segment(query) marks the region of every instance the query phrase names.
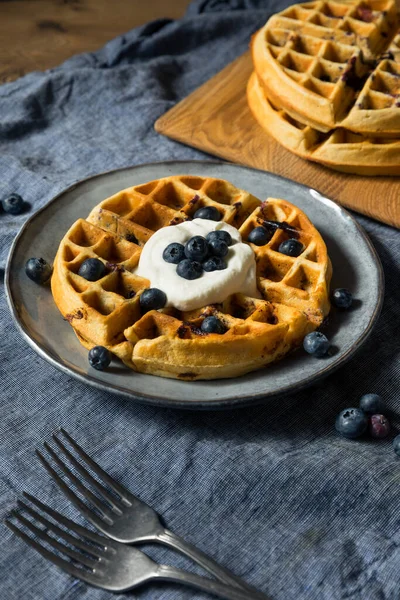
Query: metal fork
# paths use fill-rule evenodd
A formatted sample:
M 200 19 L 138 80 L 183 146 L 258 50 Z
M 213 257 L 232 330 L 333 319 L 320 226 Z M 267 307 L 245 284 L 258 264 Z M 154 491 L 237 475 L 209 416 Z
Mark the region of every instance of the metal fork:
M 66 531 L 25 503 L 18 501 L 19 508 L 26 512 L 46 528 L 39 527 L 16 510 L 12 512 L 12 516 L 28 529 L 40 540 L 72 561 L 66 560 L 27 534 L 8 519 L 4 522 L 13 532 L 47 559 L 71 575 L 89 584 L 115 592 L 127 591 L 152 580 L 178 582 L 205 591 L 227 600 L 251 600 L 248 592 L 172 567 L 158 564 L 138 549 L 111 540 L 96 534 L 72 521 L 25 492 L 25 497 L 47 514 L 56 522 L 70 531 Z M 47 532 L 51 531 L 70 546 L 65 545 Z
M 218 564 L 210 557 L 163 526 L 157 513 L 148 505 L 119 484 L 94 461 L 82 448 L 63 428 L 59 429 L 79 456 L 117 496 L 113 495 L 91 475 L 87 469 L 76 459 L 57 435 L 52 436 L 60 451 L 64 454 L 86 482 L 90 483 L 96 490 L 101 499 L 90 491 L 72 472 L 62 459 L 54 451 L 46 442 L 44 446 L 56 464 L 94 508 L 96 512 L 87 506 L 56 472 L 40 451 L 35 451 L 43 465 L 61 489 L 86 519 L 100 531 L 113 540 L 127 544 L 134 544 L 148 542 L 163 544 L 180 552 L 191 559 L 220 581 L 224 583 L 246 591 L 265 600 L 265 596 L 247 584 L 227 569 Z

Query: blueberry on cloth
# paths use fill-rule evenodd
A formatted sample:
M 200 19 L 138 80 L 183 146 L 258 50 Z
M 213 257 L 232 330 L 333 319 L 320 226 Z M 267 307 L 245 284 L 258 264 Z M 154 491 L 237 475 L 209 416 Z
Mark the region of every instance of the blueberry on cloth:
M 163 252 L 163 258 L 166 262 L 174 264 L 179 264 L 179 262 L 185 258 L 184 247 L 181 243 L 170 243 Z
M 194 213 L 193 218 L 209 219 L 210 220 L 216 221 L 220 221 L 222 216 L 221 214 L 216 207 L 212 206 L 206 206 L 208 207 L 204 207 L 200 208 Z
M 221 334 L 225 333 L 226 329 L 222 321 L 217 318 L 213 316 L 209 316 L 211 317 L 206 317 L 203 321 L 201 325 L 201 331 L 205 333 L 214 333 Z
M 366 431 L 368 424 L 368 417 L 360 408 L 347 408 L 340 412 L 336 419 L 335 426 L 336 430 L 343 436 L 347 438 L 352 439 L 359 437 Z
M 209 232 L 206 237 L 207 241 L 210 242 L 215 239 L 217 239 L 221 240 L 227 244 L 229 247 L 232 243 L 232 238 L 229 232 L 225 230 L 216 230 Z
M 214 239 L 208 242 L 209 246 L 210 252 L 211 253 L 215 256 L 223 258 L 227 255 L 229 249 L 227 244 L 224 241 L 216 239 Z
M 51 266 L 42 258 L 30 258 L 26 263 L 25 268 L 25 272 L 28 277 L 36 283 L 42 284 L 47 282 L 51 276 L 52 270 Z
M 207 241 L 204 237 L 200 236 L 194 236 L 187 241 L 184 248 L 185 257 L 193 261 L 197 261 L 201 262 L 206 258 L 209 252 L 209 246 Z
M 360 402 L 359 404 L 361 409 L 365 412 L 371 414 L 378 414 L 384 412 L 384 404 L 382 398 L 377 394 L 373 393 L 369 393 L 364 395 L 360 398 Z
M 186 279 L 191 280 L 199 278 L 203 272 L 203 266 L 199 262 L 188 259 L 183 259 L 178 265 L 176 271 L 179 276 Z
M 392 443 L 394 451 L 399 457 L 400 455 L 400 434 L 394 438 Z
M 319 358 L 320 358 L 326 355 L 330 347 L 330 343 L 326 336 L 320 332 L 311 332 L 304 337 L 303 344 L 304 350 L 308 353 Z
M 106 369 L 109 365 L 111 361 L 112 356 L 109 350 L 102 346 L 95 346 L 89 351 L 88 358 L 90 365 L 97 370 L 102 370 Z
M 164 307 L 166 303 L 167 299 L 166 294 L 161 290 L 157 288 L 149 288 L 144 290 L 140 296 L 140 306 L 143 313 L 147 312 L 151 310 L 156 310 Z
M 292 238 L 282 242 L 277 250 L 281 253 L 293 257 L 297 257 L 303 252 L 304 248 L 303 244 L 297 240 Z
M 332 293 L 332 302 L 336 307 L 344 309 L 348 309 L 352 304 L 353 298 L 351 293 L 348 289 L 344 288 L 336 288 Z
M 260 226 L 253 229 L 248 236 L 248 241 L 258 246 L 266 245 L 271 239 L 274 233 L 270 231 L 261 226 Z
M 369 432 L 372 437 L 377 438 L 383 438 L 387 437 L 390 431 L 390 423 L 388 419 L 383 415 L 379 414 L 375 414 L 370 416 L 369 421 Z
M 4 211 L 10 214 L 15 215 L 19 214 L 23 211 L 24 207 L 24 201 L 22 197 L 18 194 L 15 193 L 2 200 L 2 206 Z
M 226 263 L 221 257 L 217 256 L 213 256 L 209 258 L 202 264 L 203 269 L 207 272 L 211 272 L 217 270 L 223 270 L 228 267 Z
M 89 281 L 96 281 L 102 278 L 106 273 L 106 267 L 104 263 L 100 260 L 96 258 L 90 258 L 83 261 L 78 271 L 78 275 Z

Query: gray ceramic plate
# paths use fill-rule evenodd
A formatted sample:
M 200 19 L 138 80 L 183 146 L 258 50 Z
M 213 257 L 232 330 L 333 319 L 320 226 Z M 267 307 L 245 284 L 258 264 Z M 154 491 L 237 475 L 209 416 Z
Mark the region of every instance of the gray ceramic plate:
M 364 232 L 348 212 L 314 190 L 269 173 L 226 163 L 189 161 L 183 162 L 175 161 L 142 165 L 98 175 L 73 186 L 59 195 L 30 219 L 18 235 L 11 249 L 6 272 L 6 286 L 9 305 L 18 328 L 30 346 L 54 366 L 83 382 L 98 388 L 126 396 L 133 400 L 160 405 L 193 408 L 225 408 L 252 403 L 298 390 L 329 374 L 347 361 L 367 338 L 380 312 L 384 291 L 383 272 L 378 256 Z M 88 366 L 87 352 L 78 342 L 69 324 L 62 319 L 53 301 L 49 288 L 36 285 L 27 278 L 24 272 L 25 261 L 32 256 L 43 257 L 51 262 L 63 235 L 77 218 L 87 216 L 93 206 L 105 198 L 124 188 L 158 178 L 176 174 L 189 174 L 223 178 L 263 199 L 268 196 L 285 198 L 305 211 L 322 235 L 326 242 L 333 266 L 333 287 L 348 287 L 357 299 L 356 306 L 347 312 L 333 312 L 326 332 L 337 350 L 332 356 L 322 359 L 312 358 L 300 349 L 282 361 L 270 367 L 236 379 L 213 381 L 183 382 L 134 373 L 117 362 L 105 372 L 95 371 Z

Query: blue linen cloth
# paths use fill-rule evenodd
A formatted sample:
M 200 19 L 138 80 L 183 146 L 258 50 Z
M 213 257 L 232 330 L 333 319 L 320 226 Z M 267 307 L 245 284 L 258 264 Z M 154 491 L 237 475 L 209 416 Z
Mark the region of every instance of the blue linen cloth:
M 239 410 L 216 412 L 189 412 L 145 406 L 87 387 L 50 366 L 23 342 L 13 325 L 2 290 L 0 308 L 1 453 L 0 458 L 1 520 L 9 513 L 24 489 L 80 522 L 84 523 L 34 458 L 34 451 L 59 426 L 64 426 L 121 482 L 163 515 L 168 526 L 276 600 L 397 600 L 400 596 L 400 460 L 392 451 L 391 440 L 353 442 L 340 438 L 334 431 L 335 416 L 343 407 L 357 405 L 360 395 L 367 392 L 381 393 L 390 409 L 395 430 L 399 425 L 399 358 L 400 250 L 398 230 L 357 215 L 370 236 L 383 262 L 386 279 L 386 296 L 382 314 L 372 336 L 350 363 L 318 386 L 266 404 Z M 290 2 L 251 0 L 196 0 L 181 21 L 159 20 L 119 36 L 97 52 L 75 56 L 56 69 L 29 75 L 0 87 L 0 197 L 17 191 L 31 204 L 31 210 L 19 216 L 0 214 L 0 265 L 3 269 L 12 239 L 27 217 L 65 187 L 91 174 L 133 164 L 170 159 L 202 159 L 206 155 L 155 134 L 153 121 L 246 49 L 251 34 L 274 12 Z M 3 600 L 101 600 L 126 597 L 90 587 L 56 569 L 1 525 L 0 596 Z M 178 586 L 165 584 L 137 589 L 127 597 L 156 600 L 206 599 L 208 595 Z M 145 547 L 156 560 L 191 569 L 191 563 L 161 547 Z

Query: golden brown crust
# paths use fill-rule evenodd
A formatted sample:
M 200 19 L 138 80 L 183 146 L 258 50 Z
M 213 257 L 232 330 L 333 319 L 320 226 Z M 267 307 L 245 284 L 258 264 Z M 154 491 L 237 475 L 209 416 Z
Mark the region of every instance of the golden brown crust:
M 394 0 L 353 0 L 336 2 L 332 0 L 295 4 L 272 16 L 268 21 L 253 37 L 251 45 L 254 68 L 271 101 L 293 118 L 306 124 L 319 131 L 326 132 L 338 126 L 364 135 L 384 137 L 399 137 L 400 129 L 399 91 L 400 63 L 400 44 L 399 21 Z
M 256 74 L 252 73 L 248 83 L 247 90 L 248 104 L 254 116 L 261 126 L 284 147 L 303 158 L 317 162 L 339 171 L 361 175 L 374 176 L 400 175 L 400 138 L 394 139 L 390 138 L 368 137 L 339 128 L 329 133 L 323 134 L 309 126 L 293 119 L 283 110 L 274 107 L 269 100 Z
M 329 311 L 328 297 L 331 267 L 324 242 L 308 218 L 297 208 L 284 200 L 270 198 L 262 203 L 255 197 L 224 180 L 186 176 L 172 176 L 127 189 L 105 200 L 92 210 L 87 220 L 79 219 L 64 236 L 56 255 L 51 283 L 53 296 L 58 308 L 74 329 L 81 343 L 88 349 L 96 345 L 104 345 L 131 368 L 144 373 L 187 380 L 235 377 L 262 367 L 284 356 L 287 352 L 301 344 L 304 335 L 318 327 Z M 256 257 L 258 286 L 263 298 L 257 299 L 238 294 L 228 297 L 224 303 L 184 313 L 170 307 L 141 315 L 139 297 L 151 282 L 132 273 L 138 263 L 142 247 L 155 230 L 190 218 L 199 207 L 208 205 L 217 206 L 226 222 L 238 228 L 245 242 L 252 228 L 269 220 L 285 224 L 277 228 L 269 243 L 261 247 L 252 245 Z M 79 266 L 89 257 L 101 259 L 107 266 L 107 274 L 97 282 L 89 282 L 78 275 Z M 295 234 L 306 249 L 298 258 L 292 258 L 277 252 L 279 244 Z M 227 329 L 225 334 L 204 334 L 200 328 L 203 318 L 214 314 L 223 321 Z

